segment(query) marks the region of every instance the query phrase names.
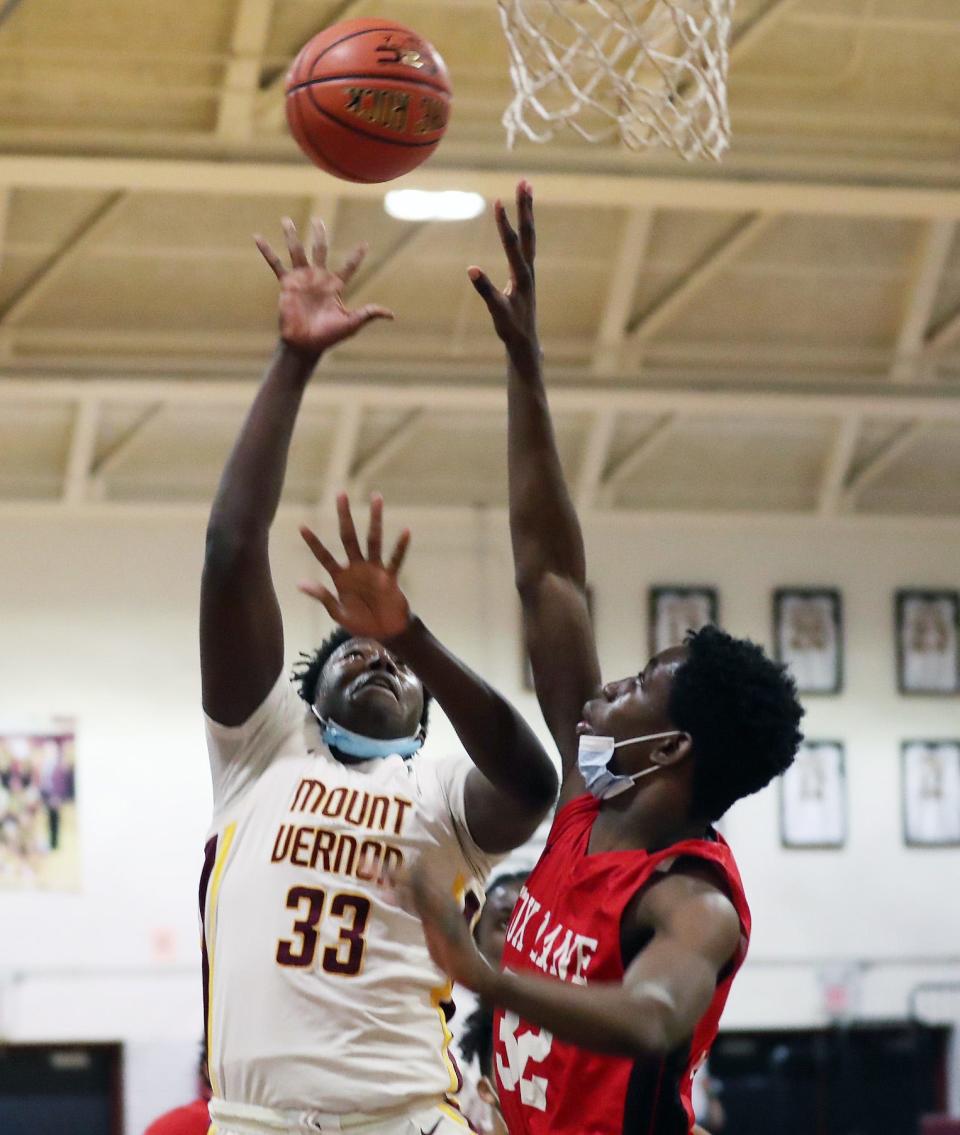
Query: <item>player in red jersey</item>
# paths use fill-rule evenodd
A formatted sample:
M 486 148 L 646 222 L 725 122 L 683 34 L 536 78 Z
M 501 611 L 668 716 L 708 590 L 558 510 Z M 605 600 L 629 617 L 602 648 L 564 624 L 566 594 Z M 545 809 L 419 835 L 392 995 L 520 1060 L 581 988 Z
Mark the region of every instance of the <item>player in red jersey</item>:
M 519 235 L 497 202 L 497 222 L 511 272 L 511 283 L 500 293 L 477 267 L 469 271 L 508 353 L 510 514 L 516 574 L 538 699 L 562 758 L 563 780 L 556 817 L 544 852 L 522 892 L 507 934 L 501 974 L 484 964 L 457 913 L 422 873 L 410 880 L 434 957 L 454 977 L 498 1009 L 494 1035 L 499 1098 L 510 1135 L 686 1135 L 695 1127 L 690 1095 L 691 1077 L 710 1049 L 730 986 L 747 950 L 751 918 L 733 855 L 711 825 L 735 800 L 759 790 L 790 765 L 800 740 L 801 710 L 792 678 L 755 645 L 709 626 L 651 659 L 639 673 L 602 685 L 587 600 L 583 539 L 561 468 L 542 380 L 535 312 L 533 207 L 530 186 L 522 181 L 518 189 Z
M 143 1135 L 207 1135 L 210 1128 L 208 1105 L 212 1093 L 207 1066 L 206 1042 L 202 1040 L 196 1073 L 197 1077 L 196 1099 L 190 1103 L 166 1113 L 154 1121 L 145 1131 Z

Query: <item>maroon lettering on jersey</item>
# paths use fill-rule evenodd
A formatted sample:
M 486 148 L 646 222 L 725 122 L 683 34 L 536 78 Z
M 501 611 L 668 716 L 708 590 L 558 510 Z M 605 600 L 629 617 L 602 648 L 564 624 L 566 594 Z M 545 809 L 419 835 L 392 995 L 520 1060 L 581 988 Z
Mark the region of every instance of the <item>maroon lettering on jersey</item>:
M 583 796 L 566 805 L 556 817 L 543 855 L 522 890 L 507 933 L 502 965 L 511 971 L 536 971 L 573 984 L 622 983 L 624 974 L 619 932 L 625 908 L 658 870 L 665 870 L 678 857 L 701 859 L 714 865 L 739 916 L 742 929 L 741 946 L 732 964 L 723 972 L 710 1007 L 698 1023 L 689 1044 L 663 1060 L 641 1060 L 591 1053 L 561 1041 L 510 1012 L 497 1012 L 494 1024 L 494 1062 L 503 1114 L 512 1135 L 687 1135 L 693 1125 L 690 1082 L 711 1048 L 732 981 L 745 956 L 750 932 L 750 915 L 733 855 L 721 837 L 685 841 L 652 854 L 634 850 L 588 854 L 589 838 L 600 804 L 593 796 Z

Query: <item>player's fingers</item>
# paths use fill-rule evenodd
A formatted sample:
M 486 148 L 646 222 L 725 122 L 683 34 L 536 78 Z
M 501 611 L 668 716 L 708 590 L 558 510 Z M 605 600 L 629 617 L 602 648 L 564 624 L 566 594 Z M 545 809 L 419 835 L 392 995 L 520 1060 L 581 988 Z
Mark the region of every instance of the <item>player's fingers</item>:
M 351 333 L 355 332 L 370 322 L 381 319 L 391 321 L 395 319 L 394 311 L 380 305 L 369 304 L 351 313 Z
M 483 271 L 472 265 L 468 270 L 469 277 L 475 289 L 484 301 L 493 319 L 495 328 L 500 335 L 508 332 L 511 320 L 508 297 L 497 289 Z
M 383 497 L 378 492 L 371 495 L 370 516 L 367 541 L 367 557 L 370 562 L 380 563 L 382 558 L 383 512 Z
M 357 246 L 350 254 L 338 274 L 344 285 L 348 284 L 362 263 L 368 252 L 369 246 L 364 242 Z
M 397 575 L 405 559 L 411 540 L 411 534 L 409 529 L 404 529 L 401 533 L 395 546 L 387 569 L 390 575 L 395 576 Z
M 476 266 L 469 266 L 468 275 L 475 289 L 484 300 L 493 315 L 502 305 L 503 295 L 492 283 L 486 273 Z
M 531 277 L 530 268 L 525 259 L 521 250 L 519 237 L 510 222 L 503 204 L 498 200 L 495 205 L 495 213 L 497 225 L 504 250 L 506 254 L 512 277 L 517 288 L 522 291 L 529 285 Z
M 326 268 L 328 252 L 328 240 L 326 228 L 321 218 L 311 218 L 312 251 L 312 259 L 315 266 L 319 268 Z
M 521 252 L 529 270 L 533 272 L 536 253 L 536 234 L 535 229 L 532 185 L 524 178 L 518 185 L 517 194 L 518 221 Z
M 255 234 L 254 239 L 256 245 L 261 254 L 278 279 L 282 280 L 285 274 L 286 270 L 280 258 L 272 248 L 268 241 L 261 234 Z
M 320 584 L 305 580 L 298 583 L 298 590 L 321 603 L 331 617 L 338 625 L 342 625 L 344 617 L 344 612 L 339 602 L 333 594 Z
M 343 570 L 334 557 L 309 527 L 302 525 L 299 530 L 302 537 L 316 559 L 333 578 Z
M 286 216 L 282 221 L 282 225 L 291 259 L 292 266 L 296 268 L 309 267 L 307 256 L 293 220 Z
M 350 562 L 363 561 L 363 556 L 359 543 L 347 495 L 341 492 L 337 497 L 337 506 L 340 534 L 344 549 Z

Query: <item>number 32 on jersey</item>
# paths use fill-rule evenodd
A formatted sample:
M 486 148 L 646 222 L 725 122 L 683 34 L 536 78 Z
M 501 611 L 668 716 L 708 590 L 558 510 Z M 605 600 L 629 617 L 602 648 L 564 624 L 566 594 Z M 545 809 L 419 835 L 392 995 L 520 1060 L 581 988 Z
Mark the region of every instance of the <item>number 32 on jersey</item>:
M 514 1012 L 505 1012 L 500 1022 L 499 1037 L 505 1051 L 505 1059 L 497 1052 L 496 1059 L 498 1075 L 502 1088 L 508 1092 L 519 1088 L 521 1103 L 545 1112 L 547 1104 L 546 1095 L 548 1083 L 547 1078 L 526 1074 L 528 1062 L 540 1063 L 546 1059 L 552 1046 L 553 1035 L 544 1029 L 537 1030 L 529 1029 L 518 1037 L 517 1032 L 521 1020 Z
M 357 976 L 362 969 L 366 946 L 364 935 L 370 912 L 370 900 L 363 896 L 341 892 L 334 896 L 329 905 L 329 915 L 341 920 L 337 944 L 324 947 L 321 957 L 321 967 L 325 972 L 345 976 Z M 327 893 L 320 889 L 295 885 L 288 893 L 285 906 L 298 914 L 291 929 L 298 939 L 281 939 L 277 944 L 276 960 L 281 966 L 310 968 L 314 965 Z

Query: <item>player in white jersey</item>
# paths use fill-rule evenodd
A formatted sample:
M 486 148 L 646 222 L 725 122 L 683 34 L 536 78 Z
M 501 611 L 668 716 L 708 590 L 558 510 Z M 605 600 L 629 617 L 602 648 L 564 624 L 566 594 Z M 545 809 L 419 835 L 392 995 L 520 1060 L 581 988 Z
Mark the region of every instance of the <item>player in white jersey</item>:
M 326 269 L 326 234 L 315 225 L 311 264 L 290 221 L 285 222 L 291 269 L 258 237 L 259 248 L 280 281 L 280 344 L 225 469 L 210 516 L 201 597 L 201 668 L 215 807 L 199 894 L 203 924 L 205 1009 L 212 1085 L 211 1117 L 216 1135 L 352 1130 L 377 1135 L 441 1135 L 466 1129 L 452 1101 L 458 1086 L 443 1006 L 450 988 L 429 957 L 421 925 L 380 886 L 387 873 L 427 855 L 451 892 L 461 896 L 486 875 L 497 856 L 528 839 L 553 801 L 557 774 L 542 747 L 511 705 L 446 651 L 411 613 L 396 579 L 410 535 L 404 532 L 389 563 L 382 563 L 382 500 L 374 497 L 366 554 L 360 548 L 345 496 L 337 501 L 347 565 L 341 567 L 309 531 L 303 535 L 333 578 L 336 595 L 308 586 L 344 628 L 300 674 L 301 701 L 283 673 L 283 630 L 268 559 L 268 534 L 281 493 L 290 437 L 305 386 L 322 352 L 387 312 L 374 306 L 348 313 L 341 301 L 342 289 L 363 258 L 359 249 L 338 276 Z M 469 755 L 442 761 L 417 754 L 425 732 L 425 687 L 439 700 Z

